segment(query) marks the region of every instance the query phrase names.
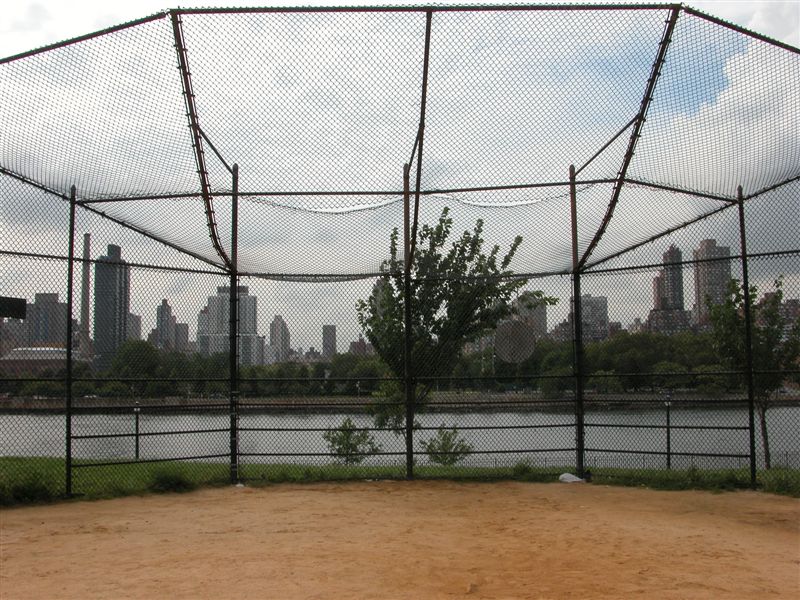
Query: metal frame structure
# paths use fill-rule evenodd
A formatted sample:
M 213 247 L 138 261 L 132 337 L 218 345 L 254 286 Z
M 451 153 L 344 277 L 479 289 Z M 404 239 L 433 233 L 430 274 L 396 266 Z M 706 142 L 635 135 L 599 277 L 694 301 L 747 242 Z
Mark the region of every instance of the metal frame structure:
M 572 277 L 573 307 L 573 375 L 575 387 L 575 462 L 577 474 L 583 475 L 586 468 L 584 385 L 587 374 L 585 370 L 581 310 L 581 279 L 593 274 L 626 269 L 604 268 L 605 263 L 689 226 L 736 207 L 739 215 L 740 257 L 744 276 L 744 288 L 748 289 L 748 255 L 744 214 L 747 201 L 800 179 L 796 177 L 746 195 L 740 185 L 736 198 L 638 180 L 628 175 L 670 47 L 681 14 L 687 14 L 797 54 L 800 50 L 679 4 L 661 5 L 657 4 L 623 5 L 598 5 L 362 7 L 354 8 L 312 8 L 174 9 L 74 39 L 0 60 L 1 65 L 161 19 L 171 20 L 182 93 L 200 189 L 199 193 L 148 195 L 78 199 L 74 184 L 68 194 L 0 164 L 0 173 L 70 203 L 67 295 L 70 315 L 73 307 L 73 267 L 77 259 L 74 246 L 76 208 L 88 211 L 209 265 L 208 273 L 229 278 L 229 396 L 228 401 L 230 449 L 230 481 L 240 481 L 239 457 L 243 454 L 239 443 L 240 383 L 238 348 L 239 304 L 238 292 L 240 276 L 260 275 L 241 270 L 238 257 L 239 214 L 238 209 L 240 194 L 253 197 L 296 196 L 402 196 L 404 202 L 405 376 L 405 467 L 407 477 L 414 478 L 415 374 L 408 368 L 412 345 L 411 267 L 415 254 L 421 198 L 436 194 L 533 189 L 549 187 L 569 189 L 572 261 L 570 269 L 560 273 Z M 408 162 L 402 168 L 402 190 L 239 190 L 239 166 L 235 160 L 227 160 L 201 128 L 189 64 L 191 51 L 183 34 L 182 15 L 220 15 L 236 13 L 294 13 L 298 12 L 319 13 L 342 12 L 416 12 L 426 17 L 417 131 Z M 569 179 L 557 182 L 534 182 L 505 185 L 425 189 L 422 183 L 432 26 L 435 13 L 462 11 L 560 11 L 669 10 L 652 68 L 641 97 L 638 112 L 581 167 L 569 166 Z M 590 260 L 614 216 L 622 189 L 629 184 L 721 202 L 722 206 L 594 261 Z M 208 234 L 220 262 L 213 261 L 174 242 L 103 211 L 103 204 L 183 198 L 202 198 Z M 614 185 L 602 221 L 587 246 L 582 252 L 578 240 L 578 185 Z M 629 140 L 615 178 L 579 179 L 584 169 L 627 132 Z M 750 446 L 749 463 L 751 482 L 756 483 L 756 462 L 753 369 L 749 297 L 745 294 L 747 309 L 747 378 Z M 72 495 L 73 466 L 72 389 L 74 381 L 72 347 L 68 342 L 66 382 L 66 491 Z M 208 146 L 231 176 L 231 191 L 212 192 L 204 146 Z M 231 237 L 229 254 L 223 247 L 214 207 L 214 196 L 231 199 Z M 306 281 L 334 277 L 321 273 L 316 276 L 304 275 Z M 292 278 L 292 273 L 269 275 L 276 280 Z M 68 339 L 72 339 L 72 322 L 68 319 Z M 415 180 L 411 181 L 413 167 Z

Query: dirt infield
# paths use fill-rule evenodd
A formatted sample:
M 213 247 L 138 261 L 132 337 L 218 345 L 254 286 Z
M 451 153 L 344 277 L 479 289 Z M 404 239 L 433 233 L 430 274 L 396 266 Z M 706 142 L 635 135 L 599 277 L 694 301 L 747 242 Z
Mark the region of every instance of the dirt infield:
M 1 525 L 0 597 L 6 600 L 21 598 L 449 598 L 733 598 L 800 598 L 800 500 L 757 493 L 668 492 L 577 484 L 410 482 L 358 482 L 337 484 L 279 485 L 273 487 L 208 489 L 189 494 L 140 497 L 3 510 Z

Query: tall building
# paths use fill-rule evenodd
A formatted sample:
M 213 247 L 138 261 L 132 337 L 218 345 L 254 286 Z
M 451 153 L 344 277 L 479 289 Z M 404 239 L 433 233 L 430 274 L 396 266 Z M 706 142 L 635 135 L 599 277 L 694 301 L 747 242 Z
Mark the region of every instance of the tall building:
M 13 349 L 26 346 L 26 328 L 24 320 L 11 318 L 7 319 L 0 318 L 0 356 L 3 356 Z
M 176 328 L 177 320 L 167 299 L 163 299 L 161 304 L 156 308 L 156 325 L 153 342 L 156 347 L 163 350 L 176 350 Z
M 289 358 L 290 350 L 290 333 L 287 325 L 282 316 L 276 315 L 270 325 L 270 339 L 269 344 L 274 350 L 277 363 L 285 361 Z
M 95 364 L 98 369 L 105 369 L 110 365 L 119 347 L 128 337 L 128 324 L 130 309 L 130 269 L 121 256 L 120 246 L 109 244 L 107 250 L 107 254 L 98 258 L 95 264 L 94 313 L 95 353 Z
M 537 339 L 543 338 L 547 336 L 547 305 L 538 301 L 528 292 L 523 292 L 513 303 L 513 308 L 517 317 L 531 327 L 533 335 Z
M 694 265 L 695 297 L 693 314 L 695 322 L 701 328 L 707 327 L 710 323 L 709 306 L 723 303 L 726 297 L 731 276 L 730 248 L 725 246 L 717 246 L 715 239 L 706 239 L 701 241 L 698 247 L 693 253 L 694 260 L 699 261 Z
M 606 296 L 593 296 L 590 294 L 585 294 L 581 296 L 581 306 L 583 338 L 586 341 L 599 341 L 607 338 L 609 333 L 608 300 Z
M 664 309 L 673 310 L 684 310 L 684 293 L 682 259 L 682 253 L 673 243 L 663 255 L 662 259 L 664 267 L 663 269 L 664 279 Z
M 682 253 L 673 243 L 663 255 L 662 259 L 663 269 L 653 278 L 653 308 L 649 314 L 647 322 L 647 329 L 655 333 L 672 334 L 689 329 L 689 320 L 688 315 L 684 309 L 684 294 L 682 260 Z
M 141 316 L 135 314 L 129 313 L 127 319 L 127 333 L 126 340 L 142 340 L 141 320 Z
M 336 329 L 336 325 L 323 325 L 322 334 L 322 357 L 327 360 L 330 360 L 336 354 L 337 350 Z
M 216 295 L 208 297 L 206 306 L 198 313 L 197 346 L 198 352 L 207 355 L 230 352 L 230 286 L 218 286 Z M 263 338 L 260 339 L 257 333 L 257 297 L 249 295 L 248 286 L 238 286 L 238 342 L 239 364 L 247 366 L 263 363 Z
M 67 304 L 59 301 L 57 293 L 37 293 L 33 303 L 27 306 L 25 323 L 27 336 L 26 345 L 32 347 L 66 347 L 67 341 Z
M 78 348 L 81 356 L 86 360 L 91 360 L 93 356 L 93 351 L 91 338 L 90 305 L 91 284 L 90 271 L 90 259 L 91 233 L 85 233 L 83 247 L 83 262 L 82 267 L 80 321 L 78 331 Z
M 187 353 L 190 351 L 189 336 L 189 328 L 188 324 L 179 322 L 175 324 L 175 344 L 174 348 L 176 352 Z
M 653 279 L 652 287 L 653 295 L 653 310 L 664 310 L 666 305 L 665 279 L 664 272 L 660 271 Z

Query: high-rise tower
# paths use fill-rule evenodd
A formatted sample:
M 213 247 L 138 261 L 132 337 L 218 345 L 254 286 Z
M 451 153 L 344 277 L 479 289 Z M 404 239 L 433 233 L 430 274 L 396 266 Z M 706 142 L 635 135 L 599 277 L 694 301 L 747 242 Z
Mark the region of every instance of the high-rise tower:
M 322 332 L 322 355 L 324 359 L 328 360 L 333 358 L 337 350 L 336 325 L 323 325 Z
M 107 254 L 98 258 L 95 267 L 94 313 L 95 341 L 95 364 L 97 368 L 104 369 L 109 367 L 119 347 L 127 338 L 130 301 L 130 268 L 121 256 L 120 246 L 109 244 L 107 250 Z
M 709 305 L 715 305 L 723 303 L 728 292 L 728 287 L 731 277 L 730 248 L 723 246 L 717 246 L 715 239 L 706 239 L 701 241 L 699 246 L 693 253 L 694 258 L 697 262 L 694 267 L 695 293 L 694 315 L 695 323 L 701 327 L 709 326 L 710 320 Z
M 663 255 L 664 291 L 664 304 L 663 308 L 669 310 L 684 310 L 684 294 L 682 260 L 682 253 L 673 243 Z
M 277 362 L 282 362 L 288 359 L 290 351 L 290 333 L 287 325 L 282 316 L 276 315 L 270 325 L 270 345 L 275 351 Z
M 79 351 L 84 359 L 89 360 L 93 357 L 93 352 L 91 338 L 90 308 L 91 304 L 90 297 L 91 282 L 90 273 L 90 256 L 91 234 L 85 232 L 83 244 L 83 262 L 82 267 L 80 321 L 78 334 L 79 346 Z

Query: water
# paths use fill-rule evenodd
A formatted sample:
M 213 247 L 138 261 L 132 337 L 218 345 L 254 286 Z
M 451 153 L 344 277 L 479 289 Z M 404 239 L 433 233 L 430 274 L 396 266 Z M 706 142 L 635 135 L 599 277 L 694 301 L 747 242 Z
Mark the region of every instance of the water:
M 502 412 L 494 413 L 440 413 L 419 415 L 420 430 L 415 433 L 418 465 L 428 462 L 418 442 L 432 437 L 439 426 L 458 427 L 459 435 L 477 452 L 459 463 L 466 466 L 510 466 L 524 460 L 534 466 L 574 465 L 575 429 L 572 413 L 532 412 Z M 323 435 L 325 430 L 338 427 L 348 416 L 357 427 L 373 428 L 373 418 L 362 414 L 254 414 L 244 414 L 239 419 L 241 461 L 247 463 L 326 463 L 332 460 Z M 683 409 L 671 408 L 671 459 L 673 468 L 712 468 L 747 467 L 749 446 L 747 411 L 739 409 Z M 586 465 L 638 468 L 665 468 L 667 458 L 662 454 L 667 450 L 666 414 L 661 408 L 630 411 L 586 413 Z M 222 413 L 157 414 L 144 412 L 139 415 L 139 456 L 141 460 L 184 458 L 225 461 L 230 447 L 228 414 Z M 136 416 L 132 414 L 82 414 L 73 416 L 73 458 L 97 461 L 134 460 L 136 449 Z M 65 456 L 65 416 L 52 414 L 0 414 L 0 456 Z M 800 469 L 800 407 L 779 407 L 767 412 L 773 464 Z M 389 431 L 372 431 L 383 454 L 368 457 L 363 464 L 404 464 L 405 439 Z M 761 454 L 760 427 L 756 422 L 757 454 Z M 723 427 L 731 429 L 683 429 L 687 427 Z

